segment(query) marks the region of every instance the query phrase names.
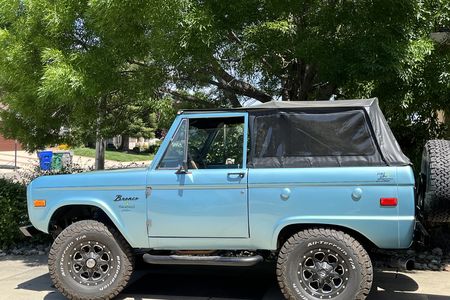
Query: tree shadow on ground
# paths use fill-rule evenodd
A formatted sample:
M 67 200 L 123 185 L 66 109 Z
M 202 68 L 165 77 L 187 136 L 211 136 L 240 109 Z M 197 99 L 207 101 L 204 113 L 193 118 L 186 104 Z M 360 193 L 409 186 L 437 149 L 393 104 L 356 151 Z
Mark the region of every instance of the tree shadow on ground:
M 47 265 L 47 261 L 48 261 L 47 255 L 32 255 L 28 256 L 24 255 L 6 255 L 8 256 L 0 257 L 0 262 L 10 261 L 14 261 L 21 262 L 27 266 L 32 267 Z

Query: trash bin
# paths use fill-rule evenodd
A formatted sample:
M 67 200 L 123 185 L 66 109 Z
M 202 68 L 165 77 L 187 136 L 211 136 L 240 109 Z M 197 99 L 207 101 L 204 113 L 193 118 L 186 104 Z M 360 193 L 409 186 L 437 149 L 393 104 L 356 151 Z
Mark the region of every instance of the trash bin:
M 53 156 L 51 165 L 51 169 L 57 171 L 61 171 L 63 168 L 63 163 L 62 161 L 64 153 L 53 153 Z
M 51 151 L 40 151 L 39 153 L 38 151 L 38 156 L 40 164 L 40 169 L 44 171 L 46 171 L 51 170 L 52 164 L 53 152 Z
M 67 151 L 62 153 L 62 164 L 63 168 L 70 168 L 72 167 L 73 153 L 72 151 Z
M 60 171 L 64 169 L 70 169 L 72 166 L 72 161 L 73 153 L 69 151 L 60 151 L 56 152 L 53 152 L 53 156 L 51 168 L 56 171 Z

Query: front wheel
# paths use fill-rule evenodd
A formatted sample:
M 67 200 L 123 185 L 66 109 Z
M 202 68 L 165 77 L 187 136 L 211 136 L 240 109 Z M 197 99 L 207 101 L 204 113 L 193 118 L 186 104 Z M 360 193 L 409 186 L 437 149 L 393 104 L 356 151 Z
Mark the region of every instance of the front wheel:
M 331 229 L 317 228 L 301 231 L 292 236 L 285 242 L 280 251 L 277 264 L 277 274 L 279 285 L 286 299 L 293 300 L 301 299 L 305 300 L 324 299 L 354 299 L 361 300 L 366 298 L 370 291 L 373 278 L 373 270 L 369 256 L 360 243 L 344 232 Z
M 121 292 L 128 282 L 133 269 L 133 258 L 129 246 L 120 234 L 113 228 L 108 227 L 104 224 L 93 220 L 86 220 L 73 223 L 61 232 L 55 240 L 51 248 L 49 256 L 49 272 L 55 286 L 63 295 L 70 299 L 84 300 L 111 299 Z

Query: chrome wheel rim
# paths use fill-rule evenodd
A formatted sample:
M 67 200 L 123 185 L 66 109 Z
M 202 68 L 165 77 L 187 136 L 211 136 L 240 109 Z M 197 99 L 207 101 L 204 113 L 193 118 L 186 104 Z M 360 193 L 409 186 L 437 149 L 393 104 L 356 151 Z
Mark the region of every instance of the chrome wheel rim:
M 104 282 L 111 275 L 112 271 L 116 266 L 111 252 L 107 246 L 95 241 L 86 241 L 76 246 L 71 250 L 68 262 L 68 272 L 74 280 L 80 284 L 87 286 L 95 286 Z
M 320 249 L 311 250 L 303 256 L 300 261 L 297 274 L 301 287 L 310 295 L 320 299 L 330 299 L 335 297 L 342 293 L 348 284 L 349 276 L 349 266 L 347 260 L 331 249 Z

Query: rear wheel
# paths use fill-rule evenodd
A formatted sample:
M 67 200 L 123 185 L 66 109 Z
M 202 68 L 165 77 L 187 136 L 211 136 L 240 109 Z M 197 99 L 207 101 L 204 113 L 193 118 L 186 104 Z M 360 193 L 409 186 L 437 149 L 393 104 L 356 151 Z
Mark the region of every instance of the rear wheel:
M 284 295 L 288 300 L 307 299 L 366 299 L 372 285 L 373 273 L 372 266 L 369 256 L 359 242 L 343 232 L 331 229 L 318 228 L 301 231 L 289 238 L 282 247 L 279 254 L 277 266 L 277 275 L 279 284 Z
M 444 140 L 432 140 L 427 142 L 424 148 L 421 167 L 419 199 L 419 204 L 423 211 L 426 221 L 431 222 L 450 222 L 450 141 Z
M 121 235 L 117 233 L 115 229 L 108 227 L 102 223 L 91 220 L 75 222 L 62 231 L 55 240 L 51 248 L 49 256 L 49 269 L 50 275 L 57 289 L 65 296 L 70 299 L 90 300 L 111 299 L 123 290 L 129 279 L 133 269 L 133 257 L 130 248 Z

